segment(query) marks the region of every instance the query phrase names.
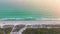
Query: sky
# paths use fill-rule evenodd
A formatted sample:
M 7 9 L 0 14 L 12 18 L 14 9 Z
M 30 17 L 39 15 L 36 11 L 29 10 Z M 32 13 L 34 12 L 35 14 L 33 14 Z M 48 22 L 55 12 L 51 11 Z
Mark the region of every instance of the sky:
M 15 18 L 28 17 L 34 17 L 47 18 L 60 18 L 60 0 L 0 0 L 0 18 Z

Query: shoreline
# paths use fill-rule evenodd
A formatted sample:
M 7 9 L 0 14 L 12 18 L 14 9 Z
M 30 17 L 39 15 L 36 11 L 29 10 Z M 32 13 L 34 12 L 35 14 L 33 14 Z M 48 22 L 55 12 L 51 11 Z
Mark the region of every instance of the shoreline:
M 0 25 L 16 25 L 20 24 L 29 25 L 34 25 L 34 24 L 38 25 L 43 24 L 51 24 L 56 25 L 54 24 L 58 25 L 59 24 L 60 26 L 60 21 L 0 21 Z

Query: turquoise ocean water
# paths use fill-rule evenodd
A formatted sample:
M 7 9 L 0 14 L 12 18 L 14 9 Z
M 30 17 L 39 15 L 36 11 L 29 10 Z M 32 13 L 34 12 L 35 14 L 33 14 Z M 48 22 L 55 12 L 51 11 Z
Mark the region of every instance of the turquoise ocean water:
M 20 3 L 20 5 L 15 4 L 10 2 L 10 3 L 6 0 L 7 1 L 0 0 L 0 20 L 36 20 L 37 16 L 39 19 L 39 15 L 41 16 L 43 16 L 39 14 L 35 12 L 34 11 L 36 10 L 28 9 L 28 5 L 27 7 L 23 5 L 25 4 Z
M 11 0 L 0 0 L 0 20 L 40 20 L 42 18 L 50 18 L 55 16 L 51 15 L 54 13 L 46 11 L 45 11 L 43 7 L 41 8 L 43 9 L 39 8 L 40 6 L 39 7 L 35 6 L 31 3 L 28 2 L 27 4 L 24 0 L 23 1 Z

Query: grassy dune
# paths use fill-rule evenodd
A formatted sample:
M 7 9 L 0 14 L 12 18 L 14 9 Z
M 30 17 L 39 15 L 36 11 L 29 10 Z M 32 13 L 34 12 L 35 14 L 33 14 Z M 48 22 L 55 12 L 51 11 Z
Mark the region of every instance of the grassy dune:
M 3 30 L 4 29 L 0 28 L 0 34 L 3 34 Z
M 10 34 L 10 33 L 12 29 L 13 28 L 0 28 L 0 34 L 4 34 L 5 31 L 6 34 Z
M 49 29 L 45 28 L 38 28 L 32 29 L 34 28 L 30 28 L 26 29 L 23 33 L 24 34 L 60 34 L 60 28 L 53 28 Z

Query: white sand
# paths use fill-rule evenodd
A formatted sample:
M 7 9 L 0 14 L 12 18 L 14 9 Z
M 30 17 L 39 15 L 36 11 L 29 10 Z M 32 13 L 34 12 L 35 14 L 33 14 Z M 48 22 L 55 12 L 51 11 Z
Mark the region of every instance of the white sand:
M 21 24 L 26 25 L 32 25 L 37 24 L 35 25 L 46 24 L 59 24 L 60 26 L 60 21 L 0 21 L 0 26 L 7 25 L 17 25 Z

